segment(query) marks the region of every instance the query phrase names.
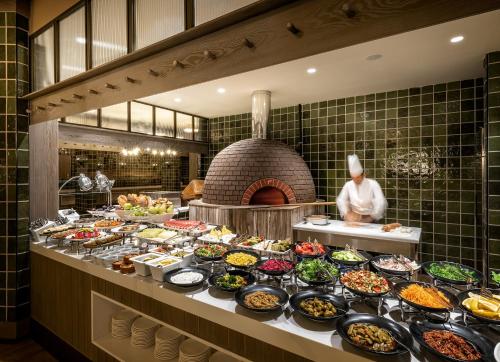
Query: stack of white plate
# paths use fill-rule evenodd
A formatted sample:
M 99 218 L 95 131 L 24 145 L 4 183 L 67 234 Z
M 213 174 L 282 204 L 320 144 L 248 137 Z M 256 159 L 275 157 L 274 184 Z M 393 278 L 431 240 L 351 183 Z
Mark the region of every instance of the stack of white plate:
M 127 338 L 131 336 L 131 330 L 132 324 L 135 319 L 139 317 L 139 315 L 129 310 L 125 309 L 117 312 L 112 315 L 111 328 L 111 333 L 113 338 L 122 339 Z
M 175 358 L 179 355 L 179 347 L 181 343 L 184 339 L 183 335 L 169 328 L 165 327 L 161 327 L 156 331 L 155 342 L 154 357 L 158 360 L 162 361 L 166 361 L 171 360 Z
M 178 362 L 208 362 L 211 352 L 211 348 L 195 340 L 191 339 L 187 339 L 181 343 L 179 350 L 179 357 Z
M 147 348 L 151 346 L 155 343 L 155 334 L 158 324 L 144 317 L 140 317 L 135 320 L 132 325 L 131 334 L 131 346 L 137 348 Z
M 211 355 L 209 359 L 209 362 L 239 362 L 241 361 L 237 359 L 220 351 L 217 351 Z

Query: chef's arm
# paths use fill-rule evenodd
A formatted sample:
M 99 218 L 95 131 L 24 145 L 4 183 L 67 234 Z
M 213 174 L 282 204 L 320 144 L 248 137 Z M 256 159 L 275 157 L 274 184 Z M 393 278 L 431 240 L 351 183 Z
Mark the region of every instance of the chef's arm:
M 344 218 L 347 213 L 350 212 L 350 207 L 349 196 L 347 188 L 347 185 L 344 185 L 343 189 L 342 189 L 337 198 L 336 201 L 337 206 L 341 217 Z
M 375 220 L 379 220 L 379 219 L 383 218 L 384 215 L 387 207 L 387 202 L 385 197 L 378 182 L 374 182 L 373 185 L 373 211 L 371 215 L 370 216 Z

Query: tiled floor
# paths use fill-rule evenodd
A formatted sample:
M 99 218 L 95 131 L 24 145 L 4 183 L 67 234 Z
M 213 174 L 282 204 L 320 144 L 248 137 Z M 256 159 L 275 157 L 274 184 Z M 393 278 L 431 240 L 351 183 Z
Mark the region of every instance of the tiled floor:
M 26 339 L 20 341 L 11 343 L 9 342 L 0 342 L 0 362 L 19 362 L 24 361 L 37 362 L 53 362 L 57 360 L 45 350 L 37 343 L 30 339 Z

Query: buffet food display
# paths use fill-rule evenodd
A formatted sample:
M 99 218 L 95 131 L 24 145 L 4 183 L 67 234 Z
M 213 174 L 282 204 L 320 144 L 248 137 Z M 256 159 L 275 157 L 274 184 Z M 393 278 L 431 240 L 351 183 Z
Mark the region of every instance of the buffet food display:
M 447 330 L 433 328 L 424 330 L 419 326 L 408 329 L 383 316 L 355 313 L 351 307 L 355 297 L 370 298 L 377 297 L 382 304 L 385 298 L 405 303 L 419 311 L 463 311 L 462 319 L 471 318 L 476 322 L 500 324 L 500 290 L 478 289 L 465 290 L 456 296 L 449 289 L 415 280 L 421 264 L 402 255 L 378 255 L 373 257 L 349 246 L 342 250 L 329 249 L 319 241 L 266 240 L 263 236 L 237 236 L 227 225 L 211 226 L 200 221 L 182 220 L 168 220 L 157 223 L 131 222 L 124 219 L 96 219 L 88 226 L 72 223 L 48 227 L 38 232 L 49 244 L 51 240 L 67 242 L 79 241 L 90 255 L 89 261 L 118 273 L 152 278 L 158 282 L 180 291 L 188 289 L 205 288 L 205 280 L 211 288 L 231 297 L 241 308 L 258 313 L 281 313 L 289 301 L 294 313 L 314 322 L 338 321 L 336 329 L 343 339 L 361 351 L 379 354 L 395 354 L 406 353 L 406 348 L 415 337 L 422 348 L 458 361 L 476 360 L 484 357 L 485 353 L 474 340 L 467 339 L 464 334 L 471 329 Z M 481 276 L 476 270 L 459 264 L 446 262 L 422 263 L 422 270 L 432 278 L 454 287 L 479 283 Z M 129 195 L 121 198 L 123 209 L 134 210 L 138 208 L 163 207 L 169 203 L 164 200 L 158 203 L 143 195 Z M 207 233 L 192 237 L 187 241 L 178 241 L 178 235 L 191 230 L 202 230 Z M 446 320 L 451 326 L 456 325 L 450 320 Z M 352 294 L 346 296 L 344 289 Z

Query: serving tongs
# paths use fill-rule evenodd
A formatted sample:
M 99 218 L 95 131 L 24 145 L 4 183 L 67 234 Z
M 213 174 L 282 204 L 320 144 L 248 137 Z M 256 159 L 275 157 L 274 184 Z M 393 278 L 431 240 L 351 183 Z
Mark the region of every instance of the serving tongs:
M 346 244 L 345 250 L 351 252 L 358 257 L 363 261 L 366 261 L 367 259 L 357 251 L 357 249 L 353 247 L 348 244 Z
M 428 289 L 432 294 L 434 296 L 443 302 L 446 306 L 446 308 L 450 310 L 453 309 L 453 305 L 444 297 L 442 296 L 437 288 L 431 285 L 430 285 Z
M 410 273 L 410 275 L 413 275 L 416 270 L 410 265 L 407 264 L 403 255 L 399 255 L 399 257 L 394 254 L 393 253 L 392 258 L 397 264 L 402 265 L 405 270 L 406 271 Z

